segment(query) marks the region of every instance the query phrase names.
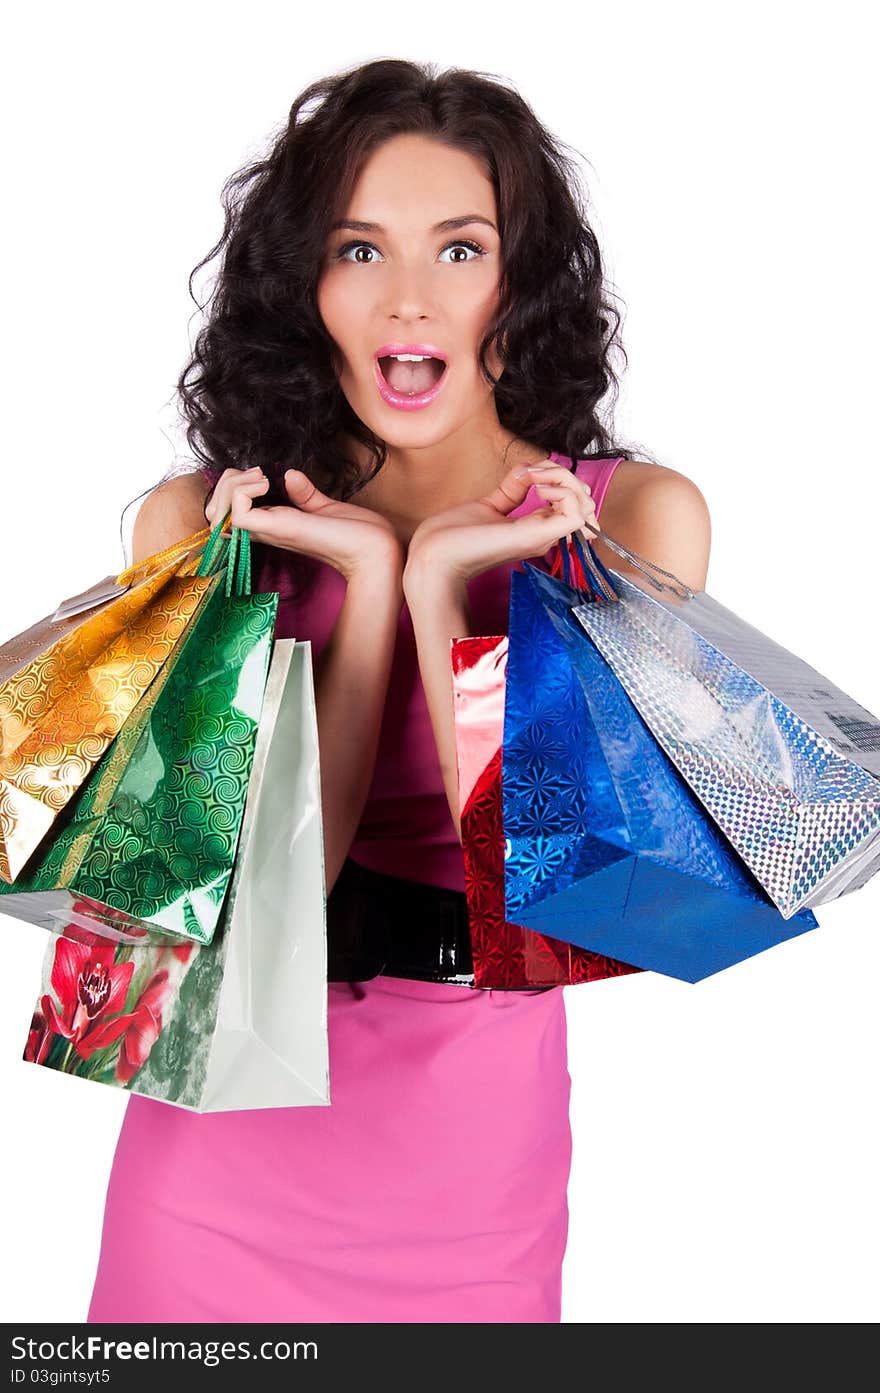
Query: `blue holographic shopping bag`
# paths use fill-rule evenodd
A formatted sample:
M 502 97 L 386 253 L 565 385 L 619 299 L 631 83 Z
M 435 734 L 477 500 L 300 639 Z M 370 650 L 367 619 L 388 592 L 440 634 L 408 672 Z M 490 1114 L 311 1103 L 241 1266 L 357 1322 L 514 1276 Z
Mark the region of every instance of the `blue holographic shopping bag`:
M 809 909 L 785 919 L 722 834 L 645 724 L 617 677 L 573 614 L 573 607 L 604 599 L 530 566 L 512 575 L 503 764 L 506 914 L 515 923 L 644 968 L 694 982 L 818 925 Z

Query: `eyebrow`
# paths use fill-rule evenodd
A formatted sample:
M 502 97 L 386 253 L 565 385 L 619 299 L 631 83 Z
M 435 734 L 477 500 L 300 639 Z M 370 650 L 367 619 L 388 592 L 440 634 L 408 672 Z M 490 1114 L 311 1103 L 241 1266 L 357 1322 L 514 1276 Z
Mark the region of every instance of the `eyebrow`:
M 477 214 L 468 214 L 446 219 L 434 225 L 432 232 L 444 232 L 458 229 L 473 223 L 478 223 L 488 226 L 497 232 L 495 224 L 489 219 Z M 385 232 L 384 228 L 379 223 L 355 220 L 341 220 L 332 224 L 330 231 L 342 230 L 342 229 L 361 232 Z

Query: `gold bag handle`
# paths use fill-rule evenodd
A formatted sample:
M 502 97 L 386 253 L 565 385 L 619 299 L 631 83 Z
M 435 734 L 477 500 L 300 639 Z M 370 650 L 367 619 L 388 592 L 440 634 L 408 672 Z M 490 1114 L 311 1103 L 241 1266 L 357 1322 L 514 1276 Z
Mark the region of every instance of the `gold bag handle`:
M 183 576 L 194 574 L 212 529 L 208 527 L 130 566 L 115 576 L 111 574 L 84 591 L 62 600 L 48 620 L 52 624 L 102 605 L 122 595 L 136 582 L 144 581 L 170 567 L 176 559 L 182 558 L 181 564 L 176 567 L 176 574 Z
M 157 571 L 165 568 L 167 564 L 177 557 L 181 557 L 198 547 L 203 548 L 213 529 L 207 527 L 125 569 L 116 578 L 116 584 L 126 590 L 134 581 L 146 578 Z M 179 573 L 186 574 L 188 570 L 184 566 Z

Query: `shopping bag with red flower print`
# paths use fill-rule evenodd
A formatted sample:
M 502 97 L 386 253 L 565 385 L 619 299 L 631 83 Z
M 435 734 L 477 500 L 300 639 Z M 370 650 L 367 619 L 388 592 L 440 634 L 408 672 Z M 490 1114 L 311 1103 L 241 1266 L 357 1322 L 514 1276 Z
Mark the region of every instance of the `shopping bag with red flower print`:
M 133 945 L 112 941 L 74 924 L 48 941 L 42 990 L 23 1054 L 27 1061 L 200 1112 L 330 1104 L 327 1023 L 327 956 L 319 762 L 310 644 L 283 638 L 275 643 L 263 704 L 234 873 L 221 921 L 211 943 Z
M 502 756 L 508 636 L 456 638 L 452 644 L 454 712 L 460 794 L 462 842 L 475 987 L 499 990 L 582 983 L 625 974 L 640 970 L 619 961 L 507 921 L 504 896 L 504 849 L 502 779 Z
M 248 533 L 235 528 L 230 550 L 217 528 L 218 548 L 203 557 L 211 588 L 182 641 L 107 752 L 12 886 L 0 884 L 0 910 L 56 931 L 71 922 L 113 938 L 136 942 L 148 938 L 210 942 L 231 876 L 274 631 L 278 593 L 249 594 Z M 226 570 L 211 571 L 216 559 Z
M 83 783 L 182 640 L 212 584 L 206 575 L 195 572 L 209 533 L 196 534 L 63 602 L 56 611 L 0 647 L 0 880 L 12 884 L 60 814 Z

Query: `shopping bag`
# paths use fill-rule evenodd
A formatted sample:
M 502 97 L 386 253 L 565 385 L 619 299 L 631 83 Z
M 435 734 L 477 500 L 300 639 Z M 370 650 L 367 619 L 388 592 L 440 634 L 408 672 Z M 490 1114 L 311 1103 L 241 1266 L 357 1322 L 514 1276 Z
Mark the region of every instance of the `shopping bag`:
M 731 847 L 651 733 L 602 655 L 585 637 L 572 608 L 584 601 L 584 592 L 528 564 L 512 576 L 503 763 L 506 915 L 510 920 L 626 962 L 693 982 L 817 926 L 809 909 L 785 919 Z
M 508 638 L 504 636 L 466 637 L 452 641 L 453 699 L 461 814 L 462 845 L 475 987 L 502 990 L 581 983 L 638 971 L 632 966 L 506 921 L 504 886 L 505 874 L 504 839 L 502 812 L 502 754 Z
M 188 574 L 190 565 L 204 549 L 211 532 L 209 527 L 127 568 L 117 575 L 109 575 L 81 592 L 61 600 L 52 613 L 41 618 L 28 628 L 0 645 L 0 685 L 63 637 L 67 637 L 121 596 L 148 582 L 161 571 L 169 570 L 178 574 Z
M 85 609 L 69 601 L 48 618 L 5 644 L 0 659 L 4 676 L 0 686 L 0 879 L 12 884 L 61 811 L 85 780 L 183 637 L 205 595 L 208 581 L 193 572 L 206 543 L 196 534 L 119 576 L 118 592 Z
M 785 918 L 861 887 L 880 869 L 880 721 L 825 677 L 702 591 L 681 597 L 664 588 L 650 594 L 614 570 L 611 579 L 620 599 L 610 604 L 579 604 L 573 613 L 618 678 L 653 735 Z
M 310 644 L 282 638 L 274 646 L 261 714 L 235 868 L 218 930 L 210 944 L 121 945 L 73 924 L 49 940 L 44 963 L 42 991 L 30 1025 L 23 1057 L 28 1061 L 198 1112 L 329 1104 L 325 903 L 318 752 Z
M 244 594 L 249 543 L 242 533 L 242 564 L 232 550 L 212 553 L 226 566 L 207 578 L 207 596 L 181 642 L 97 768 L 57 820 L 53 831 L 11 887 L 0 883 L 0 911 L 57 931 L 71 921 L 112 938 L 138 942 L 147 937 L 211 941 L 233 867 L 272 645 L 278 593 Z M 211 565 L 207 551 L 200 565 Z

